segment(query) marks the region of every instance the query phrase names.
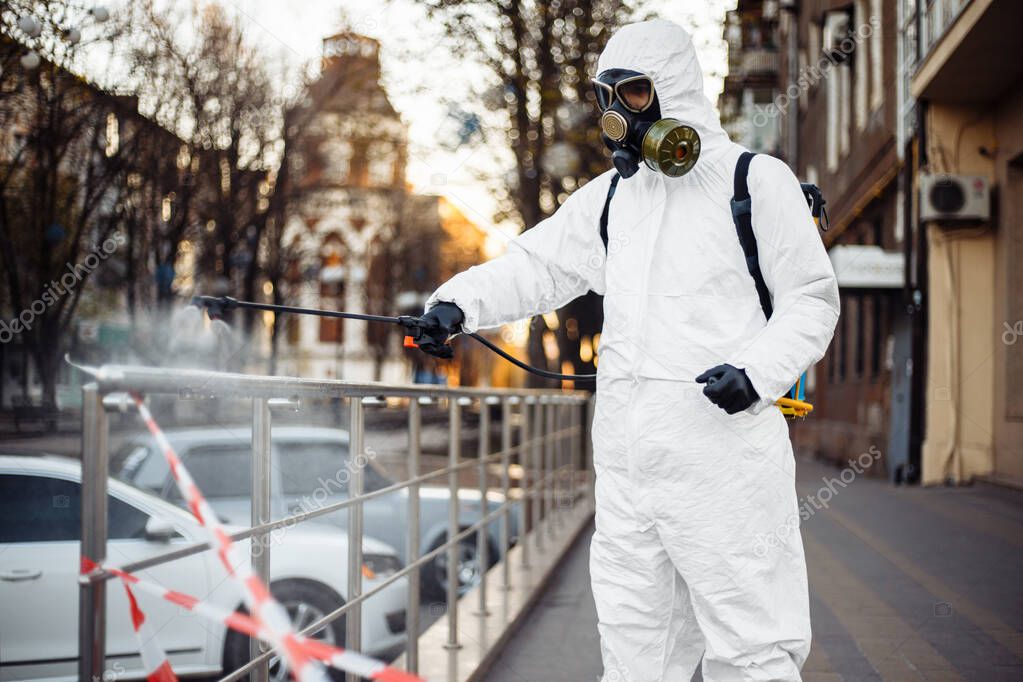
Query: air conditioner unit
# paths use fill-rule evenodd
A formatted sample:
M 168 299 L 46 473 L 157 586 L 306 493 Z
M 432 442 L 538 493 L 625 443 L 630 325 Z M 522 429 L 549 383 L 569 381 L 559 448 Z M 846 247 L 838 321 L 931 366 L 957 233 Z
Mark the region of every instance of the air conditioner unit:
M 986 177 L 971 175 L 920 174 L 920 221 L 986 221 L 990 219 L 991 211 L 990 187 Z

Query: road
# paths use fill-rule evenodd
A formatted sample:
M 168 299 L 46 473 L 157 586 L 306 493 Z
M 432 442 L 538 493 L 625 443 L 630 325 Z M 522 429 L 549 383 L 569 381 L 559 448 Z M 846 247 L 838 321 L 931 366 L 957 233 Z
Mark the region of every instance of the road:
M 880 480 L 857 478 L 842 486 L 839 470 L 813 462 L 800 462 L 797 487 L 802 498 L 829 499 L 802 524 L 809 574 L 814 644 L 803 672 L 805 682 L 846 682 L 922 680 L 1000 682 L 1023 679 L 1023 510 L 1023 493 L 985 486 L 934 489 L 896 488 Z M 595 610 L 588 584 L 588 532 L 570 552 L 561 571 L 487 677 L 488 682 L 518 682 L 541 679 L 562 682 L 597 682 L 601 669 Z

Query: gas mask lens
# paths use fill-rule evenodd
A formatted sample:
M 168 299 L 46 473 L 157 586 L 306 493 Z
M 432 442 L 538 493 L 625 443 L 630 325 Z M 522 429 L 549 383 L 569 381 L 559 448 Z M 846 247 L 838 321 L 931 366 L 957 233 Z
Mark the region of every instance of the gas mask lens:
M 613 85 L 608 84 L 595 79 L 593 83 L 598 105 L 601 111 L 605 111 L 611 107 L 615 99 L 628 111 L 634 113 L 640 113 L 649 108 L 653 101 L 653 84 L 650 78 L 644 75 L 639 75 L 620 80 Z

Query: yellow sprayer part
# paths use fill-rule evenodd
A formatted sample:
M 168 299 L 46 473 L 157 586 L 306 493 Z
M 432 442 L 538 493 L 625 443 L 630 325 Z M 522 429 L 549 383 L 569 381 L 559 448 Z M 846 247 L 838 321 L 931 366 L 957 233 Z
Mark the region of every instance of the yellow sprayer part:
M 814 409 L 812 404 L 802 401 L 786 397 L 783 397 L 776 400 L 775 403 L 780 409 L 784 416 L 789 418 L 800 417 L 804 417 L 810 413 Z

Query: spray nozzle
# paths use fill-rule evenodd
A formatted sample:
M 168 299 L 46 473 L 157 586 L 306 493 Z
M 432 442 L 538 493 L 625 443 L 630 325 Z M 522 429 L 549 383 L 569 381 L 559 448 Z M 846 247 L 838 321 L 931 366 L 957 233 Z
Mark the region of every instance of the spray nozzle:
M 211 319 L 222 319 L 226 311 L 238 307 L 239 303 L 236 299 L 226 296 L 219 297 L 209 296 L 193 296 L 190 303 L 192 305 L 205 310 Z

